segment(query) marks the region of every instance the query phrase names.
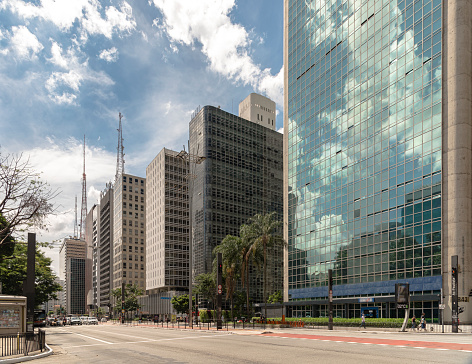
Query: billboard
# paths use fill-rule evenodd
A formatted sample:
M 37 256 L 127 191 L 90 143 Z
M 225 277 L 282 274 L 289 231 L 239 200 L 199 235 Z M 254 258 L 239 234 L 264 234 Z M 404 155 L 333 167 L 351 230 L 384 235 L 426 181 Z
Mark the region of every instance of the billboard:
M 396 283 L 395 286 L 395 296 L 396 308 L 399 309 L 404 309 L 408 308 L 409 302 L 409 284 L 407 283 Z

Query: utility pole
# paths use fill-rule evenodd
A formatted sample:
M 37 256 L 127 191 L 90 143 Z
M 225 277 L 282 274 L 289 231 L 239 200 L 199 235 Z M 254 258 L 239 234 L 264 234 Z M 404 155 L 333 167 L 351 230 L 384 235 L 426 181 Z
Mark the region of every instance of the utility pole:
M 458 333 L 459 324 L 458 317 L 459 313 L 458 304 L 458 255 L 453 255 L 455 256 L 451 256 L 451 287 L 452 309 L 452 333 Z

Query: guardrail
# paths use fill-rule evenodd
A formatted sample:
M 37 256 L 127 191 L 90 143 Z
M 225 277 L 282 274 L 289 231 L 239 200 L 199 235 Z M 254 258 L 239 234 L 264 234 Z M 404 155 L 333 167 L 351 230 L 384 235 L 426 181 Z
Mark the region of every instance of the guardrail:
M 46 341 L 45 340 L 46 335 L 44 330 L 38 328 L 38 332 L 32 333 L 21 333 L 6 335 L 0 335 L 1 357 L 24 354 L 25 356 L 32 352 L 40 350 L 42 352 L 45 348 Z

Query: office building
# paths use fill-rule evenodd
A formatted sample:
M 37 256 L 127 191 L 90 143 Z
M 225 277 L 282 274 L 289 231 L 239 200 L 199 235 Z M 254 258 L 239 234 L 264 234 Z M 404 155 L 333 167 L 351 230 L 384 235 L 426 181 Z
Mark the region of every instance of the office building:
M 284 162 L 285 236 L 289 244 L 284 266 L 286 275 L 285 300 L 291 303 L 288 314 L 294 316 L 326 316 L 328 298 L 327 281 L 328 270 L 333 269 L 335 317 L 360 317 L 360 311 L 369 306 L 381 317 L 397 317 L 394 299 L 395 283 L 409 282 L 413 314 L 425 312 L 427 318 L 438 318 L 441 288 L 445 297 L 445 320 L 451 321 L 451 257 L 457 255 L 459 260 L 458 296 L 466 310 L 460 317 L 461 323 L 471 323 L 472 313 L 468 302 L 472 287 L 472 245 L 470 241 L 472 224 L 471 77 L 472 73 L 470 16 L 472 9 L 471 1 L 411 0 L 312 1 L 284 0 L 284 57 L 285 73 L 284 111 Z
M 78 315 L 86 313 L 86 298 L 87 292 L 91 289 L 91 285 L 86 285 L 86 269 L 87 243 L 83 240 L 75 238 L 65 238 L 59 251 L 60 267 L 59 278 L 64 282 L 66 314 Z
M 190 123 L 190 153 L 194 156 L 202 156 L 206 158 L 201 164 L 190 163 L 190 175 L 195 177 L 193 188 L 191 209 L 193 229 L 193 260 L 194 276 L 203 273 L 208 273 L 212 268 L 212 250 L 228 235 L 239 235 L 240 226 L 247 223 L 248 219 L 256 214 L 262 214 L 276 211 L 282 220 L 282 135 L 263 124 L 247 120 L 212 106 L 206 106 L 195 113 Z M 267 290 L 269 294 L 282 288 L 282 249 L 274 251 L 269 260 Z M 263 302 L 262 274 L 251 274 L 250 293 L 253 302 Z
M 127 174 L 121 174 L 115 183 L 113 190 L 114 197 L 113 202 L 113 280 L 112 289 L 121 288 L 123 283 L 135 285 L 145 290 L 145 251 L 146 247 L 145 224 L 145 200 L 146 196 L 145 191 L 145 178 L 135 176 Z
M 86 277 L 86 281 L 88 281 L 91 288 L 87 293 L 87 308 L 89 311 L 95 309 L 100 306 L 99 297 L 99 252 L 100 230 L 100 205 L 94 204 L 86 216 L 85 239 L 87 243 Z
M 187 182 L 186 178 L 188 161 L 178 157 L 177 152 L 164 148 L 153 160 L 146 169 L 146 286 L 147 294 L 162 292 L 188 290 L 189 282 L 189 251 L 188 246 L 189 234 Z
M 110 300 L 113 272 L 112 256 L 113 252 L 113 187 L 111 183 L 107 183 L 105 190 L 100 193 L 100 218 L 99 251 L 98 255 L 99 259 L 98 270 L 99 292 L 98 290 L 99 300 L 98 305 L 103 308 L 108 312 L 111 304 Z
M 264 126 L 272 130 L 275 130 L 276 110 L 276 106 L 275 102 L 264 96 L 254 93 L 250 93 L 239 105 L 239 117 L 240 117 L 253 122 Z

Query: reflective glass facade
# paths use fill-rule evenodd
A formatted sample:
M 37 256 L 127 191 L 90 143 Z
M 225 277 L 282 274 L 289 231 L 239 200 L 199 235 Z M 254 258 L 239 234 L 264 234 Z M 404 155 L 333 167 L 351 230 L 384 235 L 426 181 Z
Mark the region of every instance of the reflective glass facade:
M 288 134 L 288 291 L 290 301 L 317 299 L 327 296 L 327 292 L 315 288 L 326 286 L 328 269 L 333 269 L 334 284 L 339 287 L 338 296 L 352 296 L 390 294 L 395 281 L 408 280 L 413 282 L 414 290 L 431 293 L 441 288 L 441 209 L 442 43 L 442 0 L 286 0 L 288 79 L 285 88 L 288 99 L 288 123 L 286 127 Z

